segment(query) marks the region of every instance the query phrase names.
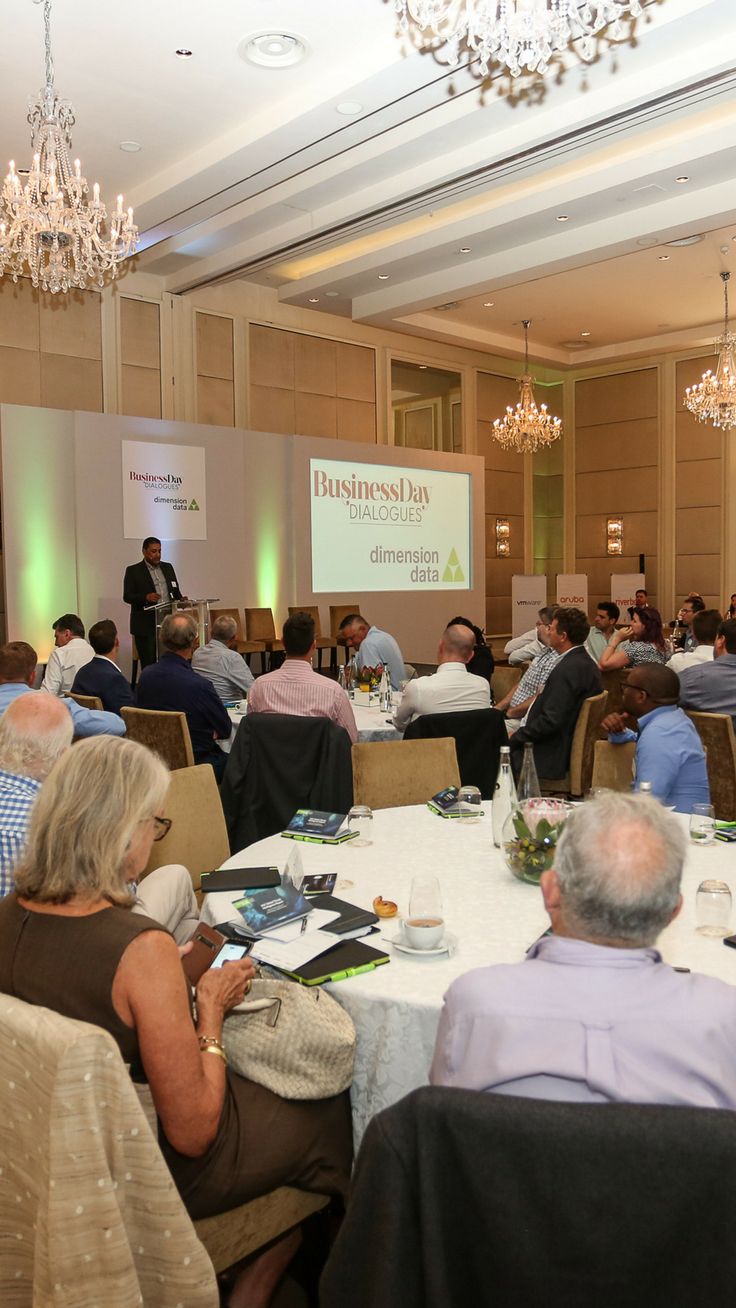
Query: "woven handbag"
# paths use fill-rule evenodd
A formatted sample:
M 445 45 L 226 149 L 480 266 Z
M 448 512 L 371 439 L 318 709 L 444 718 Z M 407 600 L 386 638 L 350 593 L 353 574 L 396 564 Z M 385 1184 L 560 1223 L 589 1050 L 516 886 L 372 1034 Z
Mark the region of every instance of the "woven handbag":
M 223 1032 L 223 1043 L 232 1066 L 237 1073 L 287 1099 L 311 1100 L 332 1097 L 351 1086 L 356 1036 L 351 1017 L 331 996 L 318 988 L 311 990 L 289 980 L 256 977 L 247 998 L 225 1018 Z

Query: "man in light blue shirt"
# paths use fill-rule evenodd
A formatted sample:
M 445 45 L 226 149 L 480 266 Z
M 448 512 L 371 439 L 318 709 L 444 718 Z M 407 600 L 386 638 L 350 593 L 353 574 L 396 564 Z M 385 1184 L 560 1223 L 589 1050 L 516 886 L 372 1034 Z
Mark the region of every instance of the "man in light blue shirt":
M 26 693 L 40 694 L 45 692 L 33 690 L 37 658 L 35 650 L 26 642 L 16 641 L 0 646 L 0 716 L 13 700 Z M 87 737 L 103 734 L 124 735 L 127 729 L 121 717 L 111 712 L 85 709 L 66 696 L 60 700 L 70 713 L 76 737 Z
M 664 803 L 683 813 L 691 813 L 694 804 L 711 802 L 705 755 L 700 738 L 692 722 L 677 705 L 679 696 L 679 679 L 671 669 L 661 664 L 648 663 L 633 667 L 623 688 L 624 714 L 611 714 L 603 720 L 602 726 L 609 734 L 609 741 L 614 745 L 636 740 L 635 771 L 635 789 L 639 789 L 642 782 L 651 782 L 652 793 Z M 638 735 L 628 728 L 627 718 L 638 721 Z
M 242 700 L 254 683 L 253 674 L 244 659 L 233 646 L 237 633 L 237 624 L 232 616 L 224 614 L 215 618 L 210 630 L 210 639 L 206 645 L 195 650 L 191 661 L 194 671 L 211 682 L 219 698 L 225 703 Z
M 339 629 L 340 633 L 345 639 L 348 647 L 356 651 L 355 662 L 358 669 L 366 667 L 375 668 L 380 665 L 386 667 L 391 683 L 392 689 L 399 690 L 406 677 L 403 655 L 396 641 L 390 634 L 372 626 L 359 614 L 350 614 L 343 619 Z

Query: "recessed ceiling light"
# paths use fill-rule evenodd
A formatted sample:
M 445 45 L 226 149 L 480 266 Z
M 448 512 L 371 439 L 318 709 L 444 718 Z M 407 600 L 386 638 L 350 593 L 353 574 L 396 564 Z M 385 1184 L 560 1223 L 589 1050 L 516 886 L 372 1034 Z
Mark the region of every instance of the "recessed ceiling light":
M 650 247 L 658 243 L 658 237 L 650 236 L 637 239 L 636 244 L 640 247 Z
M 192 50 L 184 47 L 176 49 L 175 53 L 177 58 L 184 60 L 191 58 L 193 53 Z
M 488 307 L 486 308 L 494 307 L 495 302 L 491 301 L 486 301 L 488 302 L 483 302 L 483 307 Z
M 119 147 L 122 151 L 134 153 L 134 152 L 139 152 L 143 147 L 138 142 L 130 140 L 120 141 Z
M 671 256 L 667 255 L 661 255 L 659 256 L 658 257 L 659 261 L 669 261 Z
M 567 222 L 569 219 L 569 215 L 565 214 L 557 215 L 556 221 L 561 222 Z
M 419 369 L 422 370 L 426 370 L 428 369 L 428 365 L 418 365 Z
M 347 100 L 339 103 L 335 106 L 337 112 L 346 116 L 356 116 L 363 112 L 363 104 L 354 100 Z
M 386 280 L 390 278 L 390 274 L 378 274 L 378 280 Z
M 703 239 L 703 234 L 695 234 L 693 235 L 674 239 L 665 243 L 668 247 L 683 248 L 700 243 Z
M 464 246 L 459 248 L 459 253 L 463 254 L 470 253 L 471 251 L 471 247 Z
M 258 66 L 270 68 L 282 68 L 294 66 L 305 58 L 310 49 L 304 39 L 292 33 L 273 31 L 265 31 L 245 37 L 238 46 L 238 52 L 243 59 Z
M 328 290 L 325 292 L 325 296 L 331 298 L 335 298 L 339 297 L 339 292 L 335 290 Z
M 313 304 L 318 303 L 319 301 L 319 297 L 309 297 L 308 302 L 308 303 Z
M 26 167 L 17 167 L 16 170 L 17 175 L 22 176 L 30 176 L 30 168 Z
M 679 184 L 683 184 L 689 182 L 689 176 L 685 175 L 681 175 L 676 177 L 675 181 Z
M 589 330 L 588 330 L 581 331 L 581 337 L 590 337 L 591 333 Z

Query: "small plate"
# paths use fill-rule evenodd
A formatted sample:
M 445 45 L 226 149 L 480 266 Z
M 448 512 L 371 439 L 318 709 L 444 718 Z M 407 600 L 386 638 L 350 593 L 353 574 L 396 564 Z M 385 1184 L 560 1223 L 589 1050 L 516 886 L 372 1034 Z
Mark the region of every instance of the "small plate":
M 399 952 L 416 957 L 433 957 L 445 954 L 452 955 L 455 950 L 457 943 L 456 937 L 448 932 L 438 946 L 428 949 L 420 949 L 410 946 L 404 938 L 403 933 L 393 937 L 388 937 L 389 943 Z

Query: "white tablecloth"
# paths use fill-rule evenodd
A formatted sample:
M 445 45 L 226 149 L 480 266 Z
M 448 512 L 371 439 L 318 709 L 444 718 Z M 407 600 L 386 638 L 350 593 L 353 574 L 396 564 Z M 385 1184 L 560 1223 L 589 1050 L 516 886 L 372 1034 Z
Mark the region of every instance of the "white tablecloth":
M 351 700 L 351 704 L 358 731 L 358 741 L 362 743 L 373 741 L 398 740 L 402 739 L 402 733 L 397 732 L 389 720 L 391 713 L 381 711 L 378 707 L 377 701 L 369 706 L 361 704 L 354 704 Z M 236 731 L 245 714 L 238 709 L 227 709 Z M 227 741 L 217 741 L 224 752 L 229 753 L 235 736 L 235 731 Z M 400 697 L 394 696 L 396 703 Z
M 527 947 L 549 926 L 539 889 L 514 880 L 491 841 L 490 804 L 484 804 L 484 819 L 470 827 L 436 816 L 423 806 L 377 811 L 374 816 L 374 843 L 366 848 L 300 844 L 305 872 L 338 871 L 337 895 L 369 909 L 376 894 L 397 902 L 400 912 L 406 912 L 412 876 L 432 873 L 440 878 L 447 929 L 458 938 L 454 956 L 419 958 L 403 956 L 389 947 L 391 963 L 328 987 L 351 1015 L 359 1034 L 352 1096 L 356 1144 L 372 1116 L 416 1087 L 426 1084 L 443 996 L 451 981 L 471 968 L 493 963 L 522 961 Z M 700 881 L 711 876 L 728 882 L 736 901 L 736 848 L 719 842 L 711 847 L 690 847 L 683 883 L 684 906 L 681 915 L 663 934 L 658 945 L 666 961 L 736 983 L 736 951 L 695 933 L 695 892 Z M 229 861 L 241 865 L 276 865 L 282 870 L 293 843 L 275 835 L 250 847 Z M 211 924 L 238 917 L 231 910 L 233 895 L 206 895 L 202 915 Z M 382 935 L 367 938 L 372 946 L 387 940 L 398 930 L 396 918 L 382 923 Z

